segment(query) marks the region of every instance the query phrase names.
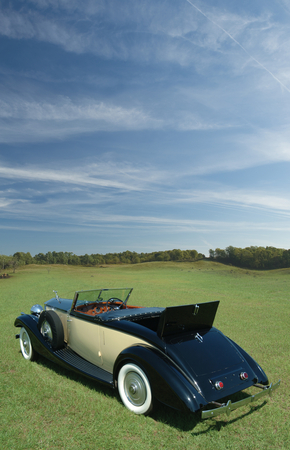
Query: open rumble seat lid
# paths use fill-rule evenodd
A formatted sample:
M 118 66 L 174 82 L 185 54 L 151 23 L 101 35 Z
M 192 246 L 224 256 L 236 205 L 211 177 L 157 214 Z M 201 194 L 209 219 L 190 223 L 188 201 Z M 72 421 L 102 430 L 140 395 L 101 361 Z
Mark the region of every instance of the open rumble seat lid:
M 188 332 L 200 329 L 207 329 L 212 327 L 219 303 L 219 301 L 210 302 L 165 308 L 161 316 L 159 321 L 157 333 L 160 338 L 184 332 Z

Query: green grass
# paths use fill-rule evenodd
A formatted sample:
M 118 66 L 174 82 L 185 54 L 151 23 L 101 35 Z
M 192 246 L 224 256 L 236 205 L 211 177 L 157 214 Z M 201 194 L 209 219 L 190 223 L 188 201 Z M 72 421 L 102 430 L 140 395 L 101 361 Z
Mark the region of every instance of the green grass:
M 290 292 L 290 269 L 260 272 L 239 269 L 206 261 L 193 263 L 156 263 L 100 268 L 90 268 L 66 266 L 28 266 L 20 269 L 8 279 L 0 279 L 0 336 L 1 358 L 0 413 L 0 448 L 7 449 L 183 449 L 189 450 L 260 449 L 288 449 L 290 440 L 289 415 L 290 368 L 289 364 L 290 348 L 289 326 Z M 164 306 L 193 303 L 200 301 L 221 300 L 215 324 L 218 328 L 241 345 L 261 364 L 272 382 L 281 378 L 281 386 L 272 396 L 233 412 L 229 417 L 223 416 L 201 422 L 197 415 L 180 413 L 160 405 L 151 417 L 136 416 L 126 410 L 115 393 L 111 390 L 66 370 L 42 358 L 33 363 L 25 361 L 19 350 L 19 341 L 15 339 L 14 321 L 21 311 L 29 313 L 31 305 L 41 303 L 54 296 L 52 290 L 56 289 L 61 297 L 72 298 L 75 290 L 103 287 L 135 287 L 129 303 L 147 306 Z

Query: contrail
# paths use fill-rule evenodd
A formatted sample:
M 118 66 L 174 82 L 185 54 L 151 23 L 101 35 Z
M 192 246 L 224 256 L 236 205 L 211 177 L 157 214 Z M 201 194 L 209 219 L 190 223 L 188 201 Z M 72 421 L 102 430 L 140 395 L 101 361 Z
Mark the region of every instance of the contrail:
M 195 5 L 189 0 L 185 0 L 193 7 L 208 20 L 220 29 L 233 41 L 254 61 L 263 69 L 275 80 L 285 89 L 290 93 L 290 89 L 285 86 L 276 76 L 261 63 L 250 54 L 233 36 L 217 23 L 210 18 L 202 11 Z

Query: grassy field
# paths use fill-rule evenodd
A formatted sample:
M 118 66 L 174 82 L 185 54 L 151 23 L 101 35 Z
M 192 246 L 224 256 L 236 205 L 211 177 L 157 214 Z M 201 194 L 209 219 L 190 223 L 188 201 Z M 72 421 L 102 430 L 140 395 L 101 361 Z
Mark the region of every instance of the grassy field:
M 0 313 L 1 378 L 0 393 L 0 448 L 5 449 L 182 449 L 190 450 L 259 449 L 289 449 L 290 435 L 290 362 L 290 313 L 290 269 L 257 273 L 206 261 L 194 263 L 153 263 L 125 266 L 90 268 L 67 266 L 27 266 L 20 269 L 8 279 L 0 279 Z M 215 323 L 218 328 L 241 345 L 261 364 L 271 381 L 275 382 L 281 379 L 281 386 L 271 397 L 267 397 L 252 405 L 241 408 L 230 415 L 201 421 L 197 415 L 180 413 L 160 405 L 151 417 L 137 416 L 126 410 L 115 393 L 111 390 L 66 370 L 42 358 L 33 363 L 25 361 L 20 352 L 19 341 L 15 339 L 14 321 L 21 311 L 29 313 L 31 305 L 41 303 L 54 296 L 52 290 L 56 289 L 61 297 L 72 298 L 75 290 L 99 288 L 97 287 L 134 287 L 129 303 L 147 306 L 165 306 L 191 303 L 200 301 L 221 300 Z

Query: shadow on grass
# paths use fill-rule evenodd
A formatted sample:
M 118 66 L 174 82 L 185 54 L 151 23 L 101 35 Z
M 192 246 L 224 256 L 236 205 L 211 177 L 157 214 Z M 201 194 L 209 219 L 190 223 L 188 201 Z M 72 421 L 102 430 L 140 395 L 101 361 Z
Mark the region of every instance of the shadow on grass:
M 217 416 L 216 418 L 208 419 L 205 422 L 207 428 L 201 431 L 197 432 L 192 432 L 192 436 L 197 436 L 209 433 L 211 431 L 219 431 L 223 428 L 236 422 L 239 421 L 245 417 L 249 416 L 263 408 L 266 405 L 267 401 L 264 401 L 262 404 L 253 406 L 254 405 L 250 405 L 250 410 L 245 413 L 239 415 L 239 416 L 232 419 L 225 415 Z M 225 420 L 222 419 L 226 417 L 227 419 Z
M 61 366 L 54 362 L 47 359 L 40 354 L 35 362 L 35 363 L 47 368 L 60 375 L 70 380 L 75 381 L 84 386 L 85 386 L 91 390 L 98 392 L 110 397 L 115 397 L 115 390 L 96 380 L 93 380 L 86 376 L 75 372 L 72 370 L 67 369 Z
M 212 431 L 219 431 L 223 428 L 236 422 L 241 420 L 245 417 L 249 416 L 258 411 L 266 405 L 267 401 L 265 400 L 262 404 L 245 406 L 240 410 L 240 414 L 232 418 L 224 414 L 213 418 L 202 420 L 199 413 L 188 413 L 177 411 L 163 405 L 159 404 L 157 411 L 154 410 L 152 417 L 155 421 L 162 422 L 181 431 L 192 431 L 191 435 L 196 436 L 206 434 Z M 194 431 L 194 427 L 201 424 L 205 425 L 201 431 Z M 245 409 L 247 408 L 246 412 L 242 413 Z
M 156 401 L 154 407 L 153 413 L 150 415 L 153 420 L 157 422 L 161 422 L 180 431 L 192 431 L 192 435 L 195 436 L 206 434 L 212 431 L 219 431 L 223 428 L 240 420 L 258 411 L 266 405 L 267 401 L 266 400 L 261 404 L 255 405 L 249 404 L 247 412 L 240 414 L 232 419 L 229 418 L 232 416 L 222 415 L 204 420 L 201 420 L 200 413 L 180 412 Z M 40 355 L 35 363 L 45 367 L 64 377 L 77 382 L 93 391 L 100 393 L 111 398 L 116 398 L 123 407 L 123 403 L 117 394 L 117 390 L 111 388 L 97 381 L 92 380 L 83 375 L 62 367 L 55 363 L 41 356 Z M 237 401 L 250 396 L 243 392 L 241 392 L 231 397 L 232 401 Z M 202 423 L 204 424 L 205 428 L 201 431 L 193 432 L 194 428 Z M 244 406 L 240 411 L 244 410 L 248 406 Z

